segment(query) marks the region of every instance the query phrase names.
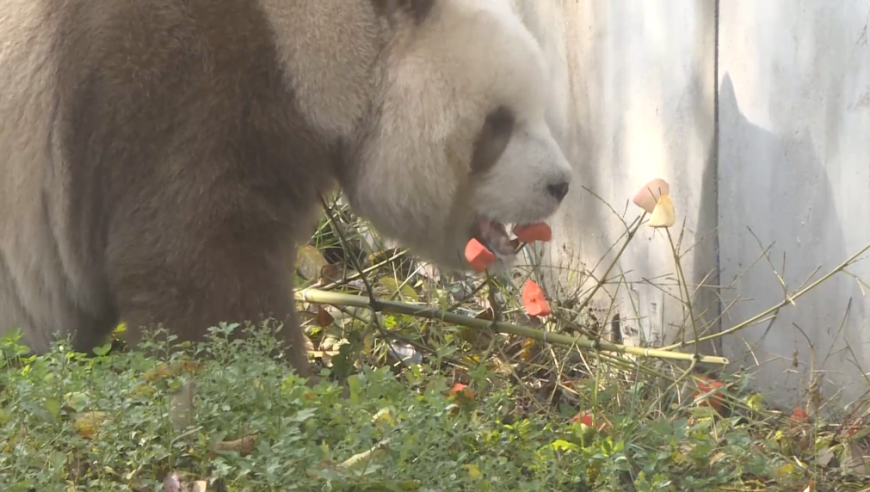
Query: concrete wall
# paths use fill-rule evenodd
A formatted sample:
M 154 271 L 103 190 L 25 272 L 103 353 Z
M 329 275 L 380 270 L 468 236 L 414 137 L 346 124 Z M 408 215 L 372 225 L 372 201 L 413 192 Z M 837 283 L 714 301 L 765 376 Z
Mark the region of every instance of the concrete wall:
M 782 289 L 766 261 L 757 262 L 762 250 L 748 228 L 767 246 L 774 242 L 771 259 L 779 266 L 786 251 L 785 282 L 794 289 L 817 267 L 831 268 L 870 241 L 870 91 L 870 55 L 866 34 L 870 0 L 835 1 L 753 0 L 704 1 L 690 0 L 514 0 L 551 62 L 554 86 L 550 118 L 553 129 L 576 170 L 576 183 L 554 224 L 554 240 L 548 248 L 548 261 L 561 276 L 553 296 L 564 298 L 584 295 L 595 282 L 578 274 L 587 270 L 600 278 L 613 257 L 626 226 L 640 211 L 628 201 L 647 180 L 660 176 L 670 182 L 679 224 L 670 230 L 675 242 L 681 238 L 682 265 L 693 295 L 698 327 L 726 328 L 782 300 Z M 840 390 L 851 399 L 868 389 L 861 372 L 870 371 L 870 330 L 863 321 L 866 302 L 855 280 L 843 275 L 782 312 L 773 324 L 757 326 L 702 348 L 707 352 L 723 352 L 739 366 L 759 365 L 756 386 L 775 401 L 790 405 L 807 383 L 799 373 L 811 362 L 808 346 L 793 322 L 806 332 L 815 348 L 815 369 L 824 368 L 830 384 L 821 388 L 827 398 Z M 605 317 L 612 298 L 617 300 L 627 340 L 673 341 L 683 327 L 692 333 L 674 284 L 675 268 L 667 238 L 644 225 L 610 277 L 622 272 L 627 282 L 613 283 L 596 300 L 597 315 Z M 849 270 L 870 283 L 870 264 L 860 264 Z M 798 371 L 788 371 L 795 351 L 801 364 Z M 839 328 L 851 296 L 851 316 Z
M 746 318 L 783 299 L 782 287 L 766 260 L 746 270 L 762 250 L 747 228 L 751 228 L 766 247 L 775 242 L 770 257 L 779 270 L 785 254 L 784 281 L 794 290 L 818 267 L 822 267 L 812 279 L 818 278 L 870 242 L 870 48 L 867 41 L 870 1 L 788 0 L 727 0 L 720 6 L 719 69 L 720 150 L 718 167 L 720 259 L 724 284 L 734 283 L 734 290 L 722 294 L 728 300 L 741 296 L 749 299 L 730 310 L 727 325 Z M 855 278 L 839 275 L 782 312 L 773 324 L 761 324 L 725 340 L 723 349 L 739 363 L 754 364 L 753 356 L 745 353 L 747 345 L 753 348 L 755 358 L 766 363 L 758 378 L 758 388 L 787 401 L 801 397 L 809 379 L 802 373 L 810 363 L 810 342 L 815 350 L 815 368 L 823 378 L 823 398 L 833 396 L 842 388 L 843 404 L 869 390 L 861 373 L 870 371 L 870 328 L 865 319 L 868 300 Z M 849 271 L 870 283 L 870 263 L 860 262 Z M 790 370 L 795 351 L 802 371 Z
M 554 239 L 549 248 L 551 262 L 562 275 L 555 297 L 578 297 L 572 290 L 583 280 L 582 298 L 595 283 L 593 278 L 582 279 L 578 274 L 588 270 L 601 279 L 625 237 L 625 223 L 634 220 L 642 211 L 629 201 L 648 180 L 660 177 L 670 182 L 680 224 L 671 230 L 675 243 L 682 232 L 682 250 L 698 242 L 683 263 L 684 273 L 692 285 L 716 270 L 715 239 L 716 201 L 707 199 L 715 190 L 714 127 L 715 3 L 689 0 L 649 0 L 642 2 L 582 0 L 578 1 L 518 0 L 525 21 L 539 39 L 551 62 L 554 80 L 551 126 L 576 170 L 574 187 L 554 222 Z M 657 343 L 674 340 L 681 326 L 688 327 L 676 287 L 674 262 L 667 236 L 644 225 L 609 276 L 613 281 L 596 298 L 596 316 L 606 318 L 612 295 L 619 302 L 623 333 L 628 344 L 641 338 Z M 716 298 L 702 292 L 695 300 L 711 319 L 715 317 Z M 624 275 L 626 282 L 618 282 L 617 275 Z M 715 284 L 715 276 L 706 282 Z

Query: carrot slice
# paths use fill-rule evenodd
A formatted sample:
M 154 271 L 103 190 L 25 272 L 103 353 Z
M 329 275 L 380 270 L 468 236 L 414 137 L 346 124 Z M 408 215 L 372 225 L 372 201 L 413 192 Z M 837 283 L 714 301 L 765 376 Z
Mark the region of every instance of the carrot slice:
M 542 290 L 540 288 L 534 281 L 528 280 L 524 286 L 522 296 L 523 304 L 527 313 L 531 316 L 546 316 L 551 313 L 550 308 Z
M 496 259 L 495 255 L 476 239 L 472 238 L 466 245 L 465 254 L 467 260 L 473 269 L 479 272 L 485 271 L 489 265 L 493 263 Z
M 521 226 L 514 229 L 514 234 L 522 241 L 528 243 L 536 241 L 549 242 L 552 236 L 552 232 L 548 224 L 541 222 Z

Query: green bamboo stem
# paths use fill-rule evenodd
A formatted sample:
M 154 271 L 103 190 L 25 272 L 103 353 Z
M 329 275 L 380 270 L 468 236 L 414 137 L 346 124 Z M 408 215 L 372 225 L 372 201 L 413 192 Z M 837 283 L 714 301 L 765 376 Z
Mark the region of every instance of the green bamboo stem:
M 574 337 L 562 334 L 550 333 L 544 331 L 503 322 L 492 322 L 432 308 L 393 301 L 377 300 L 384 311 L 444 321 L 471 328 L 482 329 L 492 328 L 496 331 L 518 335 L 544 342 L 564 346 L 576 345 L 589 349 L 606 352 L 625 353 L 637 356 L 676 360 L 682 360 L 724 365 L 728 365 L 728 359 L 724 357 L 695 355 L 695 354 L 656 349 L 620 345 L 602 341 L 593 341 L 583 337 Z M 319 290 L 308 288 L 295 293 L 297 300 L 318 304 L 332 304 L 366 308 L 370 307 L 370 299 L 366 297 Z

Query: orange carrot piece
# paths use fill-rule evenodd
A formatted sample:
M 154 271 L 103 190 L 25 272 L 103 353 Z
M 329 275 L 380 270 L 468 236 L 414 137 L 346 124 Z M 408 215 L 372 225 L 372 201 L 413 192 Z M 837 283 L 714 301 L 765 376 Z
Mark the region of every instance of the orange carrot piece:
M 466 245 L 465 254 L 467 260 L 473 269 L 479 272 L 485 271 L 489 265 L 493 263 L 496 259 L 495 255 L 476 239 L 472 238 Z
M 531 316 L 546 316 L 551 313 L 549 305 L 545 297 L 543 292 L 537 284 L 533 280 L 528 280 L 524 286 L 522 296 L 523 304 L 527 313 Z
M 530 243 L 536 241 L 549 242 L 552 237 L 552 232 L 550 227 L 547 223 L 539 222 L 541 223 L 528 224 L 515 228 L 514 232 L 518 239 L 526 243 Z

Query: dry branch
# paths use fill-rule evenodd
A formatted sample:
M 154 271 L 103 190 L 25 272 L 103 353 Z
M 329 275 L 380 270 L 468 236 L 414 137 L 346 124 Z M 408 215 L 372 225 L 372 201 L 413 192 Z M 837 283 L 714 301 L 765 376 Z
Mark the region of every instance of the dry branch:
M 544 331 L 503 322 L 495 322 L 478 319 L 437 309 L 393 301 L 377 300 L 378 304 L 384 311 L 444 321 L 471 328 L 482 329 L 490 328 L 498 332 L 514 334 L 534 339 L 541 342 L 571 347 L 576 346 L 604 352 L 623 353 L 639 356 L 663 359 L 691 361 L 724 365 L 728 364 L 728 359 L 724 357 L 695 355 L 695 354 L 648 348 L 620 345 L 602 341 L 594 341 L 584 337 L 576 337 Z M 305 289 L 296 293 L 296 299 L 310 303 L 339 305 L 363 308 L 370 307 L 372 301 L 367 297 L 323 291 L 315 289 Z

